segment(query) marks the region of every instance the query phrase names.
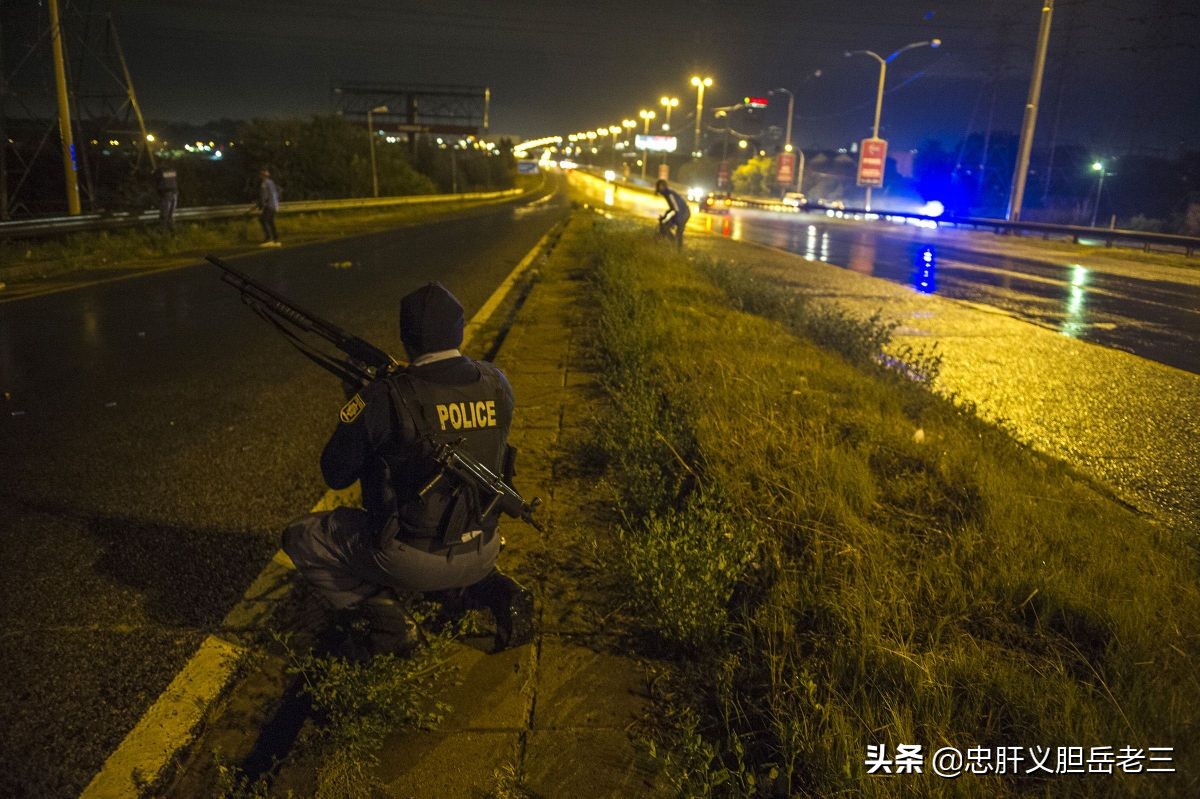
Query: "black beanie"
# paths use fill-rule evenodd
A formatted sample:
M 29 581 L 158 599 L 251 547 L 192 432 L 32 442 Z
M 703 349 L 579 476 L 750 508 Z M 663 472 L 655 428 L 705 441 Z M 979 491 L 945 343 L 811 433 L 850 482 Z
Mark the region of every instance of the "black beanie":
M 463 307 L 452 294 L 438 282 L 430 282 L 405 296 L 401 301 L 400 312 L 400 336 L 410 360 L 423 354 L 458 348 L 462 342 L 464 327 Z

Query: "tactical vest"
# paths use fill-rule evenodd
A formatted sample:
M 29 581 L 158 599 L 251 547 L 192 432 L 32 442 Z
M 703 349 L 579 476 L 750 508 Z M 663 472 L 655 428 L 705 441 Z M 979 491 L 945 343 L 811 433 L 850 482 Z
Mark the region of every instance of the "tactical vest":
M 409 417 L 417 430 L 416 454 L 408 456 L 402 465 L 389 466 L 397 503 L 397 536 L 405 540 L 431 540 L 445 546 L 462 542 L 464 534 L 481 529 L 489 539 L 496 526 L 496 517 L 481 523 L 478 497 L 450 480 L 443 480 L 423 497 L 417 494 L 439 471 L 430 456 L 439 444 L 461 441 L 463 448 L 498 474 L 502 472 L 513 409 L 497 369 L 486 362 L 474 362 L 481 374 L 478 382 L 462 385 L 443 385 L 422 380 L 409 372 L 402 372 L 387 378 L 396 414 Z M 400 417 L 400 429 L 407 427 Z

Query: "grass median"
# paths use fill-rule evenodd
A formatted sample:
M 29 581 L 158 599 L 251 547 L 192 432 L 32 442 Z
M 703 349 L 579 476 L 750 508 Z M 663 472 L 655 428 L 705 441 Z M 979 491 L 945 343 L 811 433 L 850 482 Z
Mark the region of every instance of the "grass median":
M 647 651 L 668 659 L 671 677 L 657 684 L 669 726 L 654 747 L 682 794 L 734 796 L 851 795 L 1196 795 L 1200 755 L 1194 734 L 1200 719 L 1200 597 L 1196 551 L 1171 533 L 1112 501 L 1106 492 L 1060 463 L 1038 454 L 976 417 L 969 406 L 928 390 L 939 364 L 937 353 L 906 350 L 882 358 L 892 329 L 885 319 L 860 320 L 748 277 L 734 264 L 676 255 L 640 227 L 596 220 L 577 254 L 588 262 L 595 313 L 593 336 L 608 400 L 589 449 L 621 498 L 621 527 L 611 558 L 630 590 L 627 600 Z M 1097 747 L 1140 750 L 1142 773 L 1026 774 L 1030 747 L 1050 747 L 1053 769 L 1059 747 L 1081 747 L 1086 761 Z M 942 747 L 1025 750 L 1022 764 L 947 780 L 931 773 L 930 754 Z M 923 774 L 867 776 L 867 747 L 883 744 L 890 759 L 901 743 L 923 746 Z M 1170 747 L 1171 763 L 1149 763 L 1150 747 Z M 1164 765 L 1176 773 L 1143 773 Z

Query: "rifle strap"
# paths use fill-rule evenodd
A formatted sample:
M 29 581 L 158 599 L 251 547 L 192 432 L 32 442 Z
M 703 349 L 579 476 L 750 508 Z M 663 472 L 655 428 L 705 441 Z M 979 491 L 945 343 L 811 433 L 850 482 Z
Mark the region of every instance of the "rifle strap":
M 422 404 L 417 401 L 415 390 L 412 385 L 412 376 L 405 371 L 398 371 L 385 378 L 393 404 L 393 408 L 401 431 L 405 426 L 405 421 L 401 414 L 401 410 L 411 421 L 415 430 L 417 440 L 430 449 L 436 448 L 433 426 Z M 416 404 L 417 412 L 413 410 L 412 404 Z M 409 399 L 413 401 L 411 405 Z

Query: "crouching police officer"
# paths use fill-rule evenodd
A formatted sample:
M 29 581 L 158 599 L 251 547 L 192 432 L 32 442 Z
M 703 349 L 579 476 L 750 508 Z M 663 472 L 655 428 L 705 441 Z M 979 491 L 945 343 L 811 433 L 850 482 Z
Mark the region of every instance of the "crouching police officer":
M 483 520 L 473 493 L 445 480 L 433 481 L 439 470 L 431 455 L 435 445 L 454 441 L 494 472 L 512 480 L 514 451 L 506 444 L 515 401 L 506 377 L 493 364 L 472 360 L 459 353 L 465 323 L 461 304 L 440 284 L 434 281 L 401 299 L 400 334 L 411 365 L 361 387 L 341 409 L 339 424 L 321 454 L 321 468 L 327 484 L 337 490 L 361 481 L 363 509 L 344 507 L 299 518 L 283 532 L 283 547 L 301 574 L 335 611 L 360 611 L 369 623 L 371 652 L 406 651 L 415 643 L 416 630 L 406 611 L 407 600 L 422 593 L 462 608 L 489 609 L 495 617 L 497 649 L 521 645 L 532 639 L 532 595 L 494 567 L 500 547 L 495 515 Z

